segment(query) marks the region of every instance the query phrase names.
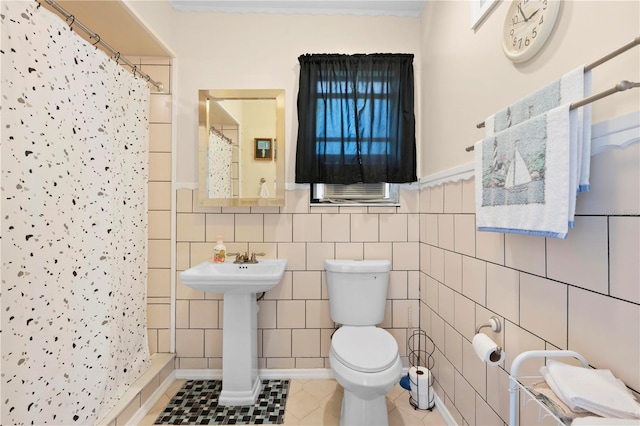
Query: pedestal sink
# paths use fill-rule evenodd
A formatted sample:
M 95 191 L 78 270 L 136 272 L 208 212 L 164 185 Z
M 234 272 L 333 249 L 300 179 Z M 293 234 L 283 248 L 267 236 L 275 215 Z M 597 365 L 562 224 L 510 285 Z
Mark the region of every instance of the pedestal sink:
M 219 405 L 254 405 L 260 391 L 260 380 L 257 373 L 257 312 L 256 293 L 270 290 L 280 282 L 287 264 L 287 259 L 265 259 L 255 263 L 243 263 L 237 264 L 230 261 L 222 263 L 203 262 L 181 273 L 180 278 L 186 286 L 201 291 L 224 294 L 223 355 L 223 377 L 222 390 L 218 401 Z

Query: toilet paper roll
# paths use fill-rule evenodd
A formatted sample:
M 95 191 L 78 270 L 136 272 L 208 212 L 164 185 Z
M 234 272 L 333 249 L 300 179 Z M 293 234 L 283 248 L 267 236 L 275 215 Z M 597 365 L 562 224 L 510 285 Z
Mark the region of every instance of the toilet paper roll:
M 409 377 L 411 392 L 411 396 L 414 402 L 417 403 L 419 409 L 429 409 L 435 404 L 435 400 L 432 388 L 432 374 L 426 367 L 419 366 L 409 368 Z
M 501 349 L 498 353 L 498 345 L 490 338 L 486 334 L 480 333 L 473 336 L 472 345 L 478 357 L 484 362 L 492 366 L 496 366 L 502 363 L 505 357 L 505 352 Z

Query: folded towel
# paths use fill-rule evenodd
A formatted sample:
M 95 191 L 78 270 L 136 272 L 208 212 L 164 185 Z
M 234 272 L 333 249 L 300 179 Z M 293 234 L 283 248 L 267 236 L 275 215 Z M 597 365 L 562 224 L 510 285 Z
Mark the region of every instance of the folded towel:
M 578 367 L 552 360 L 548 360 L 546 367 L 542 367 L 540 371 L 545 380 L 563 402 L 569 406 L 573 411 L 585 410 L 604 417 L 625 418 L 640 418 L 640 405 L 623 383 L 612 374 L 610 370 Z
M 614 426 L 640 426 L 640 420 L 636 419 L 605 418 L 601 417 L 589 416 L 576 419 L 571 423 L 571 426 L 605 426 L 609 425 Z
M 486 136 L 490 136 L 565 104 L 575 102 L 582 99 L 590 92 L 591 84 L 591 71 L 585 73 L 584 66 L 580 66 L 529 95 L 489 117 L 485 121 Z M 590 105 L 572 110 L 570 121 L 572 125 L 570 134 L 571 140 L 571 168 L 569 177 L 571 190 L 577 193 L 589 190 L 590 155 L 591 145 L 591 118 Z M 575 198 L 571 196 L 569 207 L 569 227 L 573 227 L 575 212 Z
M 587 412 L 577 412 L 570 409 L 557 395 L 545 381 L 533 384 L 529 389 L 532 394 L 545 405 L 549 408 L 549 410 L 565 424 L 570 424 L 572 420 L 581 417 L 591 416 L 594 414 Z
M 262 182 L 260 187 L 259 198 L 269 198 L 269 193 L 268 188 L 266 182 Z
M 570 168 L 570 120 L 569 103 L 561 106 L 492 135 L 475 144 L 476 206 L 476 224 L 478 230 L 515 233 L 560 238 L 566 238 L 569 224 L 569 209 L 570 199 L 575 198 L 575 188 L 570 190 L 569 182 Z

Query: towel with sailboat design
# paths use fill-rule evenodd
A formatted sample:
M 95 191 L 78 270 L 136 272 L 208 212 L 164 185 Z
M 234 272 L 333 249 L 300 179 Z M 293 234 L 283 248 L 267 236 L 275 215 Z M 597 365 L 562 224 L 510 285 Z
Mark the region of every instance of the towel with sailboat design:
M 485 120 L 486 136 L 493 135 L 546 112 L 561 105 L 578 101 L 589 95 L 591 91 L 591 71 L 585 71 L 584 66 L 580 66 L 509 106 L 499 111 Z M 570 133 L 571 143 L 571 166 L 569 180 L 570 188 L 578 193 L 590 190 L 589 182 L 591 147 L 591 109 L 590 104 L 570 111 L 570 121 L 572 128 Z M 570 195 L 569 218 L 569 227 L 574 227 L 575 206 L 576 198 Z
M 476 225 L 478 230 L 513 233 L 559 238 L 566 238 L 569 226 L 570 194 L 575 198 L 575 188 L 570 186 L 571 152 L 570 145 L 570 115 L 568 103 L 491 135 L 475 144 L 476 208 Z

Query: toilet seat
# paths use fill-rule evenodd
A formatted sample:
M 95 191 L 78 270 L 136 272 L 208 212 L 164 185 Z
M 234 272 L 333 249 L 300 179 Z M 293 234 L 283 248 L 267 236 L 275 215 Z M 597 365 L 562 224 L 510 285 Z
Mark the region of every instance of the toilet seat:
M 343 326 L 335 332 L 332 338 L 331 349 L 332 353 L 339 362 L 356 371 L 367 373 L 373 373 L 383 371 L 391 367 L 396 361 L 398 357 L 398 348 L 396 340 L 385 330 L 374 326 L 358 327 Z

